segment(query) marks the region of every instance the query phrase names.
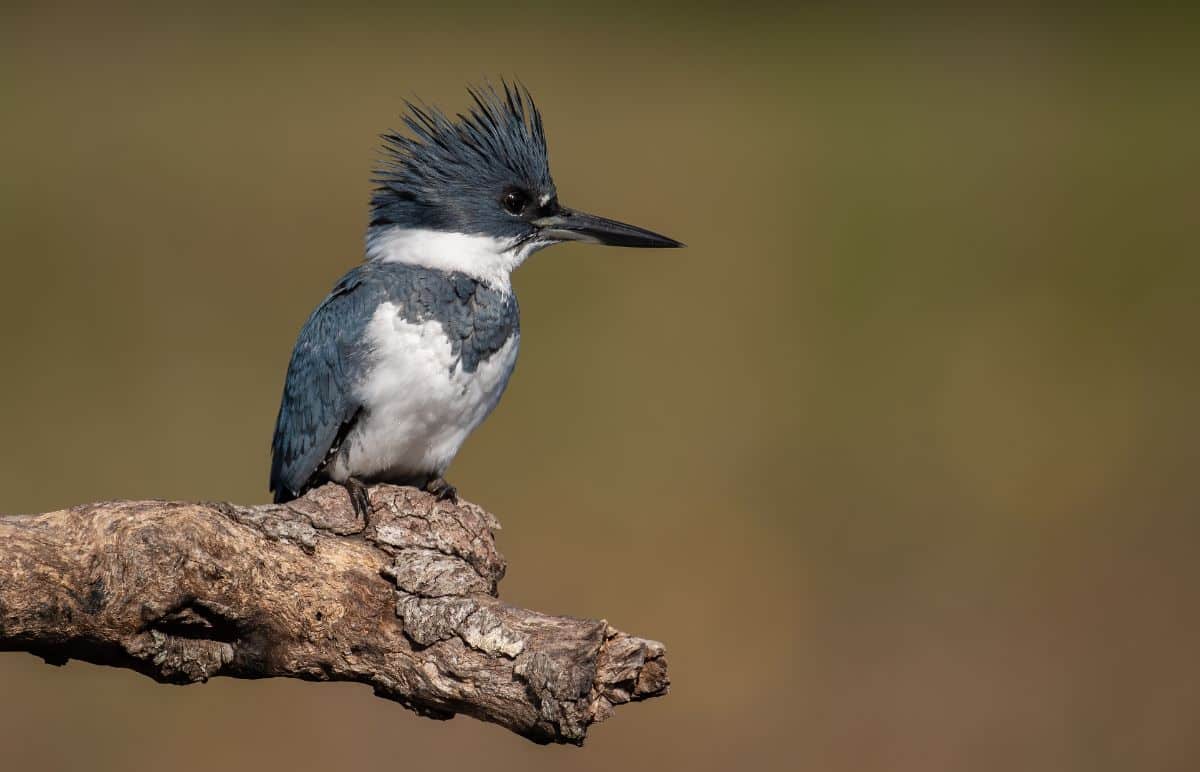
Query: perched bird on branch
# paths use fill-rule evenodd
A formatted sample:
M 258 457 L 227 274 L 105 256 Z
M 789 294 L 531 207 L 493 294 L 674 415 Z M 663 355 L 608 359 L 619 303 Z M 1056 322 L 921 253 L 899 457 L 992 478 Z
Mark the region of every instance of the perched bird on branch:
M 292 353 L 274 435 L 270 487 L 277 502 L 285 502 L 328 480 L 345 485 L 360 517 L 370 513 L 366 485 L 377 482 L 413 485 L 450 499 L 457 494 L 443 476 L 467 436 L 490 414 L 504 391 L 516 361 L 520 338 L 518 309 L 509 274 L 537 250 L 568 240 L 627 247 L 680 247 L 680 242 L 641 228 L 560 206 L 549 168 L 542 119 L 527 90 L 504 83 L 501 93 L 490 87 L 469 90 L 475 106 L 453 119 L 436 109 L 410 104 L 403 120 L 412 135 L 384 134 L 386 161 L 376 173 L 364 262 L 341 278 L 304 324 Z

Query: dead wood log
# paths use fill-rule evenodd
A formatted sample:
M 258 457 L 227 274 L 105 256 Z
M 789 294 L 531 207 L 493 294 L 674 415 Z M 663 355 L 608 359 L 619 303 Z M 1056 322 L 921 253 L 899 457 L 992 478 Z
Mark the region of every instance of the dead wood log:
M 506 566 L 493 541 L 494 517 L 474 504 L 440 502 L 412 488 L 378 486 L 371 491 L 375 511 L 366 525 L 356 518 L 341 487 L 327 485 L 288 505 L 247 506 L 153 501 L 99 502 L 49 514 L 0 518 L 0 650 L 32 652 L 57 665 L 73 659 L 132 669 L 165 683 L 194 683 L 219 675 L 246 678 L 281 677 L 359 682 L 423 715 L 443 719 L 460 713 L 498 724 L 534 741 L 582 744 L 589 726 L 610 716 L 615 705 L 666 694 L 668 683 L 663 645 L 619 632 L 605 622 L 553 616 L 509 606 L 498 600 L 497 587 Z

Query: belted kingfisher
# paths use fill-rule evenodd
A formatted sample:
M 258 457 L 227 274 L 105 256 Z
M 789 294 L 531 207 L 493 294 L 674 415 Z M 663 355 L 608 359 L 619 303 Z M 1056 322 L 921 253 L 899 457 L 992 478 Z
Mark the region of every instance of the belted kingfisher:
M 384 162 L 376 170 L 364 262 L 341 278 L 304 324 L 291 356 L 275 430 L 270 485 L 276 503 L 288 502 L 327 480 L 345 485 L 358 515 L 365 518 L 370 509 L 366 485 L 375 482 L 415 485 L 445 499 L 457 494 L 443 476 L 467 436 L 492 412 L 506 387 L 516 361 L 520 339 L 518 309 L 509 274 L 536 250 L 568 240 L 629 247 L 681 247 L 682 243 L 638 227 L 561 207 L 550 173 L 542 118 L 526 88 L 503 84 L 502 95 L 491 86 L 469 89 L 474 105 L 452 120 L 439 110 L 409 103 L 403 121 L 412 135 L 384 134 Z

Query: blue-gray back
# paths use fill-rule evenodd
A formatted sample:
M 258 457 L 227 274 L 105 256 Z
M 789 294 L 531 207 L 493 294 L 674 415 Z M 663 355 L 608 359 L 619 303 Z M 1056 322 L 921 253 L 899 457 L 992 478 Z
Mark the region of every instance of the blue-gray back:
M 276 502 L 288 501 L 302 494 L 317 481 L 330 454 L 350 430 L 362 406 L 355 396 L 355 387 L 369 374 L 371 350 L 365 338 L 367 326 L 379 305 L 388 301 L 396 306 L 401 317 L 410 322 L 438 321 L 451 344 L 455 366 L 471 373 L 519 331 L 518 306 L 512 293 L 500 292 L 464 274 L 444 272 L 411 264 L 371 262 L 362 264 L 346 274 L 310 316 L 301 331 L 292 354 L 272 445 L 273 456 L 270 483 Z

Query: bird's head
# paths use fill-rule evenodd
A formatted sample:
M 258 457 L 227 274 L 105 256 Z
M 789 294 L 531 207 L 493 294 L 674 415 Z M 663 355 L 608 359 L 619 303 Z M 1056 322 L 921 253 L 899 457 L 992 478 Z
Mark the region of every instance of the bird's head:
M 642 247 L 679 247 L 683 244 L 645 229 L 560 206 L 549 168 L 546 141 L 541 116 L 527 90 L 505 83 L 502 94 L 490 86 L 468 90 L 474 103 L 468 112 L 451 119 L 438 109 L 410 104 L 403 120 L 411 134 L 389 133 L 384 135 L 384 163 L 376 170 L 371 220 L 368 232 L 368 258 L 416 263 L 493 278 L 501 273 L 500 283 L 507 284 L 507 274 L 536 249 L 566 241 L 582 241 L 615 246 Z

